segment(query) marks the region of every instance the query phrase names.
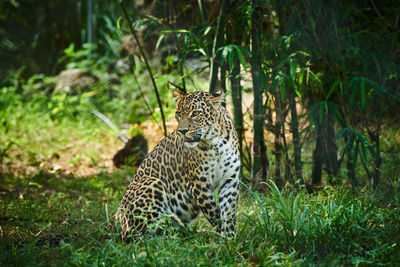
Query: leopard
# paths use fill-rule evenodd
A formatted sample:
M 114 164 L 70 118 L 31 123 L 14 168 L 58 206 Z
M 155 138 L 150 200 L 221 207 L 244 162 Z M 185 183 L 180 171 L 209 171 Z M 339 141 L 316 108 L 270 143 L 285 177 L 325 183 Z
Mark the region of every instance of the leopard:
M 159 142 L 141 163 L 129 184 L 123 196 L 116 214 L 116 220 L 120 226 L 120 234 L 123 241 L 130 241 L 134 236 L 146 233 L 159 234 L 165 224 L 184 228 L 202 212 L 212 226 L 211 230 L 225 237 L 235 237 L 237 205 L 239 196 L 240 172 L 240 156 L 238 136 L 230 115 L 224 104 L 222 92 L 212 93 L 201 91 L 184 93 L 176 89 L 172 91 L 176 102 L 175 117 L 178 123 L 177 129 Z

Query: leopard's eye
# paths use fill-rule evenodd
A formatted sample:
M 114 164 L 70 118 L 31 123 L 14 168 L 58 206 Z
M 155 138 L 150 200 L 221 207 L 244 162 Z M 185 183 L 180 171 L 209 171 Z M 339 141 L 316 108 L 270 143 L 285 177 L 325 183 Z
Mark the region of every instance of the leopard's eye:
M 182 114 L 182 112 L 178 111 L 176 111 L 175 114 L 176 118 L 181 118 Z
M 199 111 L 193 111 L 191 116 L 194 117 L 196 117 L 202 113 Z

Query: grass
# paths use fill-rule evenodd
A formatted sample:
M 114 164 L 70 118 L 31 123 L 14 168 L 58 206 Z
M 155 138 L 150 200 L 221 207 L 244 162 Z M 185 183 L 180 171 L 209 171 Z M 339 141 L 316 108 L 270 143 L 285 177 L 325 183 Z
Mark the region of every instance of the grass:
M 125 170 L 111 174 L 103 174 L 92 177 L 64 177 L 58 174 L 39 173 L 30 177 L 8 177 L 1 183 L 1 187 L 12 186 L 0 203 L 1 213 L 1 242 L 0 262 L 4 265 L 12 266 L 63 265 L 110 265 L 183 266 L 278 265 L 357 265 L 361 264 L 391 266 L 399 264 L 400 254 L 400 211 L 398 203 L 379 204 L 375 194 L 363 192 L 355 193 L 344 189 L 328 187 L 313 195 L 300 191 L 293 193 L 280 193 L 273 184 L 269 185 L 270 192 L 264 196 L 254 193 L 241 197 L 238 219 L 237 239 L 227 240 L 212 232 L 208 224 L 201 218 L 195 221 L 185 233 L 172 233 L 156 237 L 142 236 L 129 245 L 121 243 L 116 233 L 107 231 L 105 226 L 116 210 L 127 180 Z
M 203 217 L 197 218 L 185 232 L 172 232 L 159 236 L 142 236 L 129 245 L 119 241 L 118 233 L 107 231 L 106 226 L 113 216 L 134 169 L 113 170 L 104 165 L 104 161 L 109 160 L 120 144 L 118 140 L 102 123 L 91 117 L 53 114 L 47 110 L 42 111 L 30 101 L 8 100 L 9 105 L 2 109 L 1 137 L 0 208 L 0 265 L 5 266 L 84 266 L 89 265 L 120 266 L 279 266 L 317 265 L 326 266 L 394 266 L 400 264 L 400 218 L 399 197 L 367 190 L 353 191 L 343 186 L 327 186 L 314 194 L 308 194 L 305 189 L 279 191 L 274 184 L 268 184 L 269 191 L 263 195 L 253 192 L 243 185 L 239 206 L 237 237 L 233 239 L 226 239 L 211 231 L 209 224 Z

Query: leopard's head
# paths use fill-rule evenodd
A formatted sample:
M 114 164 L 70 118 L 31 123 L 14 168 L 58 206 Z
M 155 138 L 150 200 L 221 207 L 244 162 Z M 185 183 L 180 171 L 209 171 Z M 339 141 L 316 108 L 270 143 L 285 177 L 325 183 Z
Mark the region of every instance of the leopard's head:
M 174 96 L 176 100 L 176 105 L 175 116 L 178 122 L 178 127 L 177 131 L 184 136 L 184 142 L 187 147 L 195 147 L 203 140 L 210 140 L 214 138 L 216 134 L 215 128 L 217 112 L 221 107 L 222 94 L 213 94 L 199 91 L 187 94 L 184 94 L 174 89 Z

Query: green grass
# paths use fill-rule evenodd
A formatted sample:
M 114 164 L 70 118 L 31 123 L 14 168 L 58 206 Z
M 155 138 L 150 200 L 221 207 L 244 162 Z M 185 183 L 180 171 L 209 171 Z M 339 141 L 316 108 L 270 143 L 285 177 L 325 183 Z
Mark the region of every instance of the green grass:
M 1 184 L 2 189 L 9 185 L 9 191 L 0 201 L 1 219 L 1 227 L 0 262 L 4 265 L 14 266 L 61 265 L 96 265 L 205 266 L 250 265 L 254 264 L 267 265 L 297 265 L 301 264 L 336 265 L 356 265 L 360 264 L 392 266 L 400 263 L 400 211 L 398 203 L 381 203 L 375 194 L 368 192 L 360 192 L 354 193 L 345 189 L 328 187 L 316 194 L 310 195 L 302 191 L 282 194 L 271 184 L 269 194 L 261 195 L 247 192 L 247 196 L 242 196 L 239 208 L 237 238 L 232 240 L 227 240 L 212 232 L 204 219 L 197 219 L 185 233 L 172 233 L 156 237 L 142 236 L 130 244 L 123 244 L 119 239 L 117 233 L 107 231 L 105 226 L 115 212 L 127 181 L 125 170 L 111 174 L 102 174 L 91 178 L 65 177 L 57 174 L 41 173 L 28 177 L 5 177 Z
M 314 194 L 308 194 L 305 189 L 288 190 L 281 193 L 272 183 L 268 185 L 269 191 L 264 194 L 254 193 L 242 184 L 238 216 L 237 238 L 226 239 L 213 232 L 208 222 L 202 216 L 194 221 L 185 232 L 173 232 L 166 230 L 165 236 L 141 236 L 131 244 L 121 243 L 117 232 L 107 231 L 106 226 L 113 216 L 134 170 L 127 169 L 110 172 L 103 166 L 103 154 L 113 155 L 120 141 L 100 122 L 78 108 L 79 117 L 60 109 L 63 114 L 52 114 L 53 108 L 41 110 L 43 102 L 19 99 L 3 91 L 0 100 L 1 105 L 0 146 L 1 158 L 0 187 L 0 266 L 59 266 L 68 265 L 79 266 L 94 265 L 117 266 L 279 266 L 317 265 L 325 266 L 394 266 L 400 264 L 400 217 L 399 198 L 380 190 L 373 192 L 368 190 L 352 191 L 342 186 L 327 186 Z M 97 170 L 90 175 L 79 175 L 81 169 L 92 169 Z M 55 169 L 54 165 L 61 165 L 61 169 Z

